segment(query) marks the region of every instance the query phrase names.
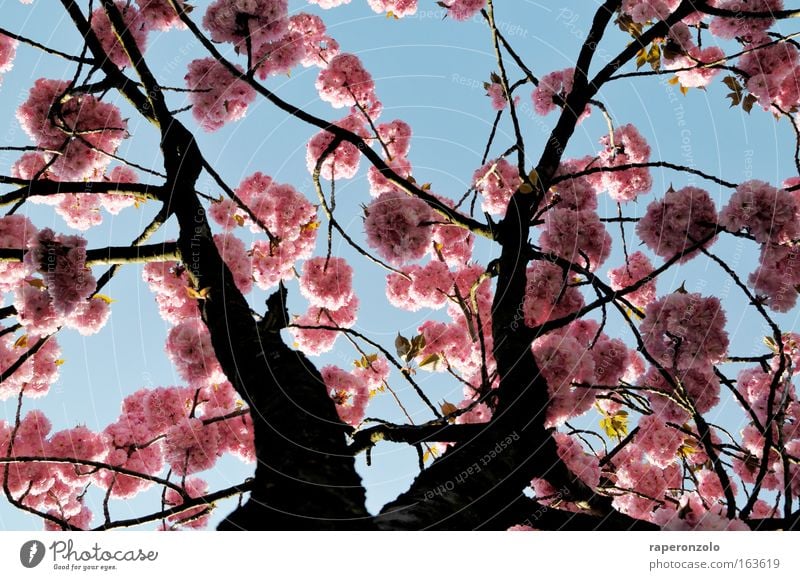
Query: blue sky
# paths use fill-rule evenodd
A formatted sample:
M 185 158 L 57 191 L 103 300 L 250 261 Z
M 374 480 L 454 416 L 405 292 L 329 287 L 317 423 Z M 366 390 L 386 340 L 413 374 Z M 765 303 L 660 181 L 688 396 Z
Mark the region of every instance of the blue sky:
M 421 0 L 418 15 L 398 21 L 374 14 L 363 0 L 324 13 L 304 2 L 290 0 L 290 11 L 305 9 L 321 14 L 344 51 L 358 54 L 372 73 L 385 109 L 381 120 L 404 119 L 415 129 L 410 157 L 417 181 L 432 183 L 434 191 L 457 199 L 467 188 L 480 159 L 494 114 L 482 86 L 496 67 L 487 26 L 478 18 L 460 24 L 444 18 L 444 11 L 432 0 Z M 599 92 L 617 124 L 634 123 L 652 146 L 653 158 L 694 166 L 734 182 L 757 178 L 776 184 L 796 173 L 792 160 L 794 145 L 791 128 L 756 107 L 750 115 L 729 107 L 719 77 L 707 91 L 693 89 L 685 96 L 661 77 L 615 81 Z M 45 399 L 25 402 L 25 409 L 44 408 L 58 430 L 82 423 L 99 430 L 117 417 L 122 397 L 142 387 L 181 384 L 162 350 L 167 324 L 158 317 L 152 296 L 140 279 L 141 267 L 129 266 L 104 291 L 116 300 L 108 327 L 89 339 L 67 330 L 58 337 L 66 360 L 60 379 Z M 201 149 L 233 187 L 244 177 L 260 170 L 281 182 L 289 182 L 315 200 L 305 161 L 305 143 L 316 132 L 262 100 L 252 105 L 245 119 L 211 135 L 197 130 Z M 498 26 L 537 76 L 573 65 L 598 1 L 570 0 L 558 4 L 499 0 L 495 2 Z M 675 290 L 685 278 L 687 290 L 724 296 L 734 354 L 762 353 L 761 339 L 766 333 L 734 289 L 726 288 L 720 271 L 700 258 L 659 280 L 659 293 Z M 382 301 L 384 272 L 358 258 L 337 238 L 333 250 L 354 260 L 356 288 L 362 298 L 357 329 L 390 347 L 395 334 L 412 335 L 424 320 L 442 313 L 394 311 Z M 0 94 L 0 146 L 30 144 L 13 116 L 35 78 L 71 78 L 72 69 L 66 62 L 20 46 L 14 69 L 5 75 Z M 0 25 L 51 46 L 77 53 L 79 39 L 57 3 L 0 0 Z M 415 450 L 385 443 L 373 452 L 373 468 L 366 469 L 358 458 L 368 491 L 368 507 L 374 510 L 406 488 L 418 469 Z M 187 62 L 205 55 L 187 30 L 151 36 L 147 54 L 151 67 L 163 85 L 182 86 Z M 317 70 L 300 68 L 289 77 L 271 78 L 265 84 L 287 101 L 329 120 L 345 116 L 319 100 L 313 87 Z M 127 244 L 159 209 L 152 204 L 109 217 L 87 235 L 90 247 Z M 338 217 L 343 228 L 363 240 L 360 204 L 369 202 L 364 163 L 356 179 L 337 183 Z M 653 192 L 624 207 L 625 216 L 638 216 L 672 184 L 677 188 L 689 184 L 707 188 L 720 207 L 730 192 L 702 180 L 666 171 L 653 171 Z M 157 132 L 128 109 L 130 138 L 119 153 L 143 165 L 159 168 Z M 522 87 L 520 114 L 532 166 L 557 117 L 533 115 L 529 87 Z M 607 126 L 596 112 L 577 129 L 566 156 L 581 156 L 596 151 Z M 420 373 L 417 378 L 432 400 L 460 401 L 461 386 L 439 374 Z M 725 238 L 714 249 L 745 274 L 753 270 L 756 255 L 752 244 L 738 245 Z M 249 475 L 252 469 L 226 457 L 206 477 L 213 489 L 228 486 Z M 135 501 L 113 504 L 113 514 L 122 519 L 158 507 L 158 496 L 150 494 Z M 0 529 L 39 529 L 41 524 L 0 504 Z M 431 418 L 409 389 L 394 375 L 391 382 L 417 422 Z M 367 414 L 399 422 L 404 419 L 388 393 L 375 399 Z M 602 64 L 625 46 L 628 38 L 614 29 L 598 51 L 597 64 Z M 357 354 L 341 340 L 335 351 L 314 361 L 348 368 Z M 62 219 L 46 208 L 35 206 L 29 212 L 38 225 L 65 231 Z M 737 429 L 741 413 L 728 401 L 708 417 Z M 503 123 L 498 134 L 495 155 L 512 144 L 509 124 Z M 498 252 L 496 248 L 479 243 L 475 258 L 484 264 Z M 779 318 L 784 331 L 798 328 L 796 311 Z M 605 195 L 600 198 L 600 215 L 616 215 L 616 207 Z M 0 172 L 6 173 L 17 154 L 0 151 Z M 307 307 L 291 284 L 292 311 L 299 314 Z M 0 417 L 13 418 L 14 402 L 0 402 Z M 622 262 L 619 245 L 600 273 Z M 628 338 L 618 320 L 613 320 L 606 332 Z M 198 21 L 209 2 L 197 0 L 195 14 Z M 253 295 L 255 309 L 263 309 L 264 292 Z M 521 78 L 518 69 L 509 65 L 511 80 Z M 217 196 L 209 179 L 200 186 Z M 174 237 L 174 229 L 167 227 L 161 238 Z M 217 520 L 231 509 L 222 504 Z M 180 106 L 183 96 L 176 95 L 173 104 Z M 194 127 L 188 112 L 182 117 Z

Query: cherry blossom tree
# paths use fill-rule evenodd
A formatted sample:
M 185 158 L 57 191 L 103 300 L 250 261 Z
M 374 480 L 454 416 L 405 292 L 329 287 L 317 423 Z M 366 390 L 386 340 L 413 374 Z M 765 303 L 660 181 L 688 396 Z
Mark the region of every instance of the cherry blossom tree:
M 1 90 L 13 90 L 15 53 L 22 44 L 68 64 L 64 78 L 40 78 L 25 90 L 15 116 L 28 141 L 3 148 L 16 156 L 1 182 L 0 286 L 7 305 L 0 309 L 0 397 L 15 402 L 16 414 L 0 422 L 0 480 L 6 502 L 54 529 L 108 529 L 145 524 L 163 529 L 204 528 L 219 500 L 239 496 L 241 504 L 221 522 L 219 529 L 791 529 L 800 526 L 800 405 L 793 377 L 800 371 L 800 338 L 779 317 L 795 307 L 800 286 L 800 154 L 795 156 L 797 174 L 778 184 L 752 179 L 737 183 L 659 154 L 632 122 L 611 113 L 601 97 L 605 86 L 662 77 L 683 92 L 726 84 L 732 105 L 746 109 L 754 123 L 772 116 L 796 129 L 800 92 L 800 45 L 779 26 L 800 15 L 779 0 L 605 0 L 597 9 L 569 69 L 532 70 L 497 23 L 495 12 L 508 8 L 496 0 L 444 0 L 437 3 L 449 20 L 481 19 L 496 68 L 486 79 L 486 114 L 494 120 L 467 192 L 439 191 L 412 167 L 413 126 L 382 111 L 389 98 L 344 37 L 335 38 L 319 14 L 351 1 L 223 0 L 193 7 L 182 0 L 61 0 L 58 7 L 85 42 L 70 54 L 0 24 Z M 182 381 L 179 385 L 141 388 L 121 401 L 118 419 L 97 432 L 80 425 L 55 432 L 45 412 L 25 407 L 30 398 L 44 397 L 60 375 L 60 340 L 99 332 L 116 310 L 103 289 L 120 268 L 137 268 L 166 324 L 165 351 Z M 228 183 L 195 137 L 235 123 L 258 123 L 255 105 L 274 108 L 315 132 L 304 143 L 309 180 L 306 186 L 276 181 L 273 167 L 246 165 L 239 183 Z M 747 303 L 747 315 L 769 330 L 759 352 L 732 353 L 724 297 L 679 287 L 665 291 L 658 283 L 684 264 L 706 259 Z M 419 471 L 406 491 L 373 515 L 354 458 L 365 453 L 369 467 L 373 448 L 390 443 L 412 446 L 419 453 Z M 358 330 L 359 306 L 365 299 L 424 316 L 415 333 L 390 343 Z M 91 230 L 108 214 L 123 216 L 143 204 L 160 209 L 129 245 L 89 246 Z M 167 87 L 152 68 L 156 39 L 161 52 L 178 29 L 197 40 L 185 63 L 185 87 Z M 302 68 L 314 70 L 314 88 L 330 114 L 319 117 L 282 97 L 273 80 Z M 367 174 L 361 229 L 346 228 L 336 205 L 336 188 L 361 172 Z M 149 123 L 159 135 L 161 166 L 143 167 L 127 160 L 120 149 Z M 255 464 L 254 476 L 218 489 L 205 476 L 225 454 Z M 569 157 L 573 134 L 583 121 L 598 114 L 608 122 L 591 155 Z M 743 272 L 717 254 L 716 247 L 735 240 L 761 253 L 756 270 Z M 114 516 L 115 502 L 155 490 L 161 507 L 128 520 Z M 367 0 L 370 8 L 412 27 L 419 0 Z M 424 372 L 459 385 L 462 400 L 435 402 L 418 379 Z M 409 421 L 400 424 L 372 415 L 371 404 L 389 392 Z M 550 135 L 540 150 L 533 150 L 519 117 L 532 110 Z M 366 267 L 383 272 L 376 296 L 357 295 L 353 284 Z M 714 408 L 736 404 L 745 422 L 733 431 L 711 419 Z M 42 228 L 24 212 L 32 204 L 50 205 L 61 220 Z M 314 358 L 335 348 L 348 352 L 353 365 L 317 365 Z M 414 420 L 396 393 L 400 383 L 413 395 L 426 420 Z M 657 168 L 671 172 L 674 187 L 658 191 L 651 173 Z M 152 238 L 172 223 L 174 240 L 154 243 Z M 701 183 L 726 190 L 721 205 Z M 597 201 L 607 197 L 618 212 L 608 215 Z M 484 261 L 478 247 L 489 247 L 496 257 Z M 289 313 L 289 296 L 306 309 Z M 336 253 L 345 244 L 356 259 Z M 94 504 L 86 490 L 102 490 Z

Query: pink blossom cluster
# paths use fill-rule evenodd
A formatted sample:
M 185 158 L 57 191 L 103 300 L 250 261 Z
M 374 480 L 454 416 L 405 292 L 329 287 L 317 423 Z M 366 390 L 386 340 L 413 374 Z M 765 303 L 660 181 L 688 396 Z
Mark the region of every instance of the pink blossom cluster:
M 416 14 L 417 8 L 418 0 L 367 0 L 370 6 L 376 13 L 391 13 L 394 17 L 399 18 Z
M 181 377 L 191 384 L 206 385 L 223 382 L 225 378 L 212 346 L 210 333 L 203 322 L 198 318 L 192 318 L 180 322 L 169 331 L 165 349 L 170 359 L 177 369 Z
M 252 258 L 253 276 L 256 283 L 261 289 L 267 289 L 294 276 L 293 268 L 296 261 L 310 256 L 313 251 L 317 233 L 316 208 L 300 193 L 290 185 L 276 183 L 268 176 L 258 172 L 243 180 L 236 190 L 237 196 L 274 237 L 273 241 L 258 239 L 254 241 L 249 252 Z M 233 204 L 227 204 L 211 215 L 223 224 L 232 222 L 239 213 Z M 259 232 L 260 226 L 240 217 L 243 223 L 248 223 L 252 231 Z M 226 208 L 230 213 L 225 217 Z
M 256 98 L 255 90 L 246 82 L 237 78 L 223 65 L 213 58 L 191 60 L 188 66 L 188 72 L 184 78 L 190 91 L 189 98 L 192 105 L 192 114 L 202 128 L 208 131 L 216 131 L 228 123 L 243 118 L 249 105 Z M 241 73 L 241 67 L 237 67 Z
M 135 196 L 127 194 L 112 193 L 114 194 L 98 194 L 102 207 L 109 213 L 113 215 L 119 214 L 122 209 L 135 205 L 137 201 Z M 117 165 L 110 170 L 104 177 L 104 181 L 123 184 L 128 183 L 136 183 L 139 181 L 138 176 L 134 170 L 129 167 L 122 165 Z
M 603 167 L 611 168 L 649 162 L 651 150 L 646 141 L 631 123 L 617 127 L 613 133 L 613 147 L 609 135 L 603 136 L 599 141 L 604 148 L 599 154 L 600 162 Z M 648 167 L 635 167 L 628 169 L 602 172 L 601 177 L 601 189 L 605 189 L 615 201 L 621 202 L 634 200 L 639 194 L 649 192 L 652 185 L 652 179 Z
M 586 319 L 572 322 L 567 328 L 549 334 L 534 341 L 533 351 L 541 371 L 547 382 L 550 396 L 546 422 L 550 425 L 558 425 L 569 419 L 584 414 L 595 403 L 596 395 L 602 391 L 588 389 L 575 383 L 614 387 L 624 375 L 631 359 L 631 353 L 620 339 L 612 339 L 602 332 L 597 321 Z
M 554 264 L 543 261 L 533 261 L 527 270 L 527 283 L 523 307 L 524 323 L 530 327 L 535 327 L 545 322 L 565 316 L 580 309 L 584 304 L 583 297 L 577 287 L 569 285 L 569 276 L 564 273 L 562 269 Z
M 0 472 L 0 482 L 4 479 L 10 493 L 18 499 L 27 507 L 50 514 L 71 525 L 83 529 L 91 524 L 92 515 L 82 502 L 86 486 L 90 481 L 91 467 L 74 464 L 58 464 L 35 462 L 8 463 L 6 476 Z M 106 453 L 107 443 L 102 434 L 95 433 L 82 426 L 50 434 L 51 424 L 41 411 L 30 411 L 20 421 L 13 440 L 11 452 L 7 454 L 11 428 L 0 420 L 0 454 L 9 457 L 36 457 L 49 456 L 82 461 L 100 460 Z M 51 524 L 45 529 L 61 529 Z
M 665 506 L 657 510 L 654 519 L 657 524 L 661 526 L 663 530 L 672 531 L 690 531 L 694 530 L 713 531 L 750 531 L 749 527 L 742 520 L 730 520 L 724 514 L 724 506 L 703 501 L 701 495 L 696 492 L 690 492 L 684 494 L 680 499 L 677 508 Z
M 19 342 L 11 332 L 0 338 L 0 370 L 5 378 L 0 385 L 0 400 L 5 400 L 12 397 L 18 397 L 21 391 L 26 396 L 32 398 L 38 398 L 47 394 L 51 385 L 58 379 L 61 353 L 60 347 L 54 337 L 49 338 L 39 350 L 25 361 L 16 371 L 6 377 L 6 373 L 37 341 L 31 336 L 25 341 Z
M 69 94 L 69 82 L 44 79 L 38 79 L 30 90 L 29 97 L 17 110 L 17 117 L 22 127 L 40 148 L 60 152 L 60 154 L 43 154 L 38 158 L 49 163 L 47 170 L 55 179 L 74 180 L 88 179 L 100 176 L 111 159 L 107 154 L 114 154 L 122 140 L 127 137 L 126 124 L 116 106 L 97 100 L 94 96 L 85 94 Z
M 337 108 L 348 106 L 358 106 L 370 111 L 377 101 L 375 94 L 375 85 L 370 74 L 364 67 L 362 61 L 354 54 L 341 53 L 334 57 L 330 62 L 327 67 L 321 70 L 316 82 L 316 87 L 322 99 Z
M 293 41 L 302 43 L 304 55 L 299 63 L 306 67 L 315 66 L 323 68 L 339 53 L 339 43 L 326 34 L 326 27 L 321 18 L 315 15 L 299 12 L 289 18 L 289 36 L 298 40 Z
M 729 231 L 737 232 L 745 228 L 759 243 L 782 244 L 787 243 L 800 237 L 800 200 L 791 193 L 783 189 L 778 189 L 765 182 L 757 180 L 750 180 L 739 185 L 727 204 L 719 214 L 719 223 Z
M 703 367 L 720 362 L 726 355 L 729 342 L 725 327 L 726 317 L 718 297 L 704 297 L 698 293 L 674 292 L 647 305 L 645 318 L 641 325 L 640 330 L 645 346 L 651 354 L 662 366 L 681 370 L 696 367 Z
M 495 215 L 504 216 L 509 202 L 512 196 L 522 183 L 522 179 L 517 168 L 503 158 L 492 160 L 476 171 L 473 177 L 474 188 L 482 195 L 481 203 L 483 211 Z
M 596 488 L 600 482 L 601 471 L 598 457 L 592 454 L 586 453 L 582 445 L 577 441 L 575 437 L 563 433 L 555 432 L 553 435 L 557 445 L 557 452 L 560 458 L 574 475 L 575 474 L 585 485 L 592 489 Z
M 770 394 L 773 394 L 771 403 L 773 411 L 778 408 L 784 398 L 792 401 L 796 400 L 794 393 L 794 388 L 790 381 L 779 378 L 775 384 L 773 392 L 774 372 L 765 372 L 761 367 L 743 369 L 737 376 L 737 389 L 749 405 L 762 425 L 766 422 L 767 414 L 770 403 Z
M 320 370 L 327 389 L 336 406 L 337 411 L 342 421 L 356 427 L 364 418 L 366 407 L 369 401 L 369 388 L 367 382 L 361 377 L 333 365 L 327 365 Z
M 593 271 L 597 269 L 610 255 L 612 240 L 596 211 L 587 209 L 578 211 L 567 208 L 556 208 L 548 211 L 545 215 L 544 224 L 541 228 L 539 243 L 542 249 L 555 255 Z
M 456 225 L 442 217 L 436 216 L 437 223 L 432 226 L 432 247 L 431 252 L 452 268 L 462 268 L 472 259 L 475 237 L 469 230 Z M 449 207 L 453 207 L 454 203 L 448 199 L 438 198 Z
M 596 209 L 598 205 L 597 198 L 597 191 L 600 187 L 601 173 L 596 173 L 587 175 L 565 179 L 549 189 L 547 199 L 548 203 L 560 208 L 566 208 L 574 210 Z M 567 159 L 562 161 L 556 173 L 557 178 L 575 174 L 592 166 L 595 159 L 589 158 L 582 158 L 578 159 Z
M 214 234 L 215 244 L 219 252 L 220 256 L 226 264 L 231 272 L 236 286 L 243 294 L 249 293 L 252 289 L 253 282 L 252 261 L 250 256 L 247 251 L 243 242 L 237 237 L 231 233 Z
M 645 416 L 640 419 L 638 424 L 639 428 L 635 438 L 637 444 L 653 464 L 664 469 L 676 461 L 678 450 L 683 443 L 684 437 L 683 433 L 667 425 L 665 421 L 654 414 Z
M 367 177 L 370 187 L 369 192 L 372 197 L 377 197 L 385 192 L 397 192 L 401 190 L 391 181 L 388 176 L 381 172 L 377 167 L 370 165 L 367 173 Z M 411 176 L 413 169 L 411 164 L 407 158 L 398 156 L 386 161 L 388 167 L 400 177 L 407 178 Z
M 637 23 L 646 23 L 652 21 L 665 19 L 680 5 L 680 0 L 623 0 L 622 7 L 622 12 L 630 16 L 633 21 Z
M 573 382 L 580 383 L 590 383 L 594 376 L 594 360 L 581 343 L 574 337 L 559 333 L 552 333 L 534 341 L 533 351 L 541 373 L 546 381 L 550 397 L 545 424 L 550 427 L 559 425 L 573 417 L 579 416 L 587 412 L 593 405 L 597 394 L 594 390 L 573 386 Z
M 627 262 L 620 267 L 610 269 L 608 273 L 611 288 L 616 291 L 622 290 L 650 276 L 654 269 L 649 259 L 644 253 L 638 251 L 629 255 Z M 656 283 L 654 279 L 650 279 L 636 290 L 625 295 L 625 298 L 637 307 L 644 308 L 656 298 Z
M 184 266 L 174 261 L 166 261 L 164 262 L 149 262 L 143 267 L 142 277 L 149 287 L 155 294 L 156 301 L 161 317 L 172 324 L 176 324 L 188 318 L 196 318 L 200 315 L 197 305 L 197 301 L 189 296 L 190 282 Z
M 328 152 L 329 147 L 335 139 L 335 135 L 331 132 L 323 130 L 313 136 L 307 145 L 306 158 L 307 170 L 313 175 L 320 160 L 327 153 L 320 167 L 320 174 L 322 178 L 330 180 L 337 179 L 349 179 L 355 176 L 357 172 L 361 155 L 357 146 L 352 143 L 345 141 L 341 142 L 333 151 Z M 345 129 L 362 137 L 367 137 L 367 132 L 363 120 L 355 114 L 351 114 L 335 123 L 338 127 Z
M 758 103 L 766 110 L 770 110 L 773 103 L 785 110 L 790 110 L 800 102 L 800 88 L 797 81 L 800 70 L 800 51 L 791 43 L 775 43 L 774 39 L 764 34 L 759 33 L 754 35 L 749 43 L 744 46 L 745 52 L 738 60 L 737 66 L 743 73 L 747 90 L 758 99 Z M 759 22 L 748 18 L 747 22 Z
M 425 346 L 420 356 L 420 360 L 433 355 L 441 355 L 449 366 L 467 373 L 472 372 L 473 366 L 480 361 L 473 358 L 475 352 L 471 338 L 466 328 L 454 322 L 447 323 L 429 320 L 419 326 L 418 331 L 425 339 Z
M 393 265 L 400 266 L 408 262 L 422 258 L 431 246 L 432 234 L 430 223 L 434 218 L 433 212 L 425 202 L 418 198 L 408 196 L 398 191 L 387 191 L 371 202 L 365 210 L 366 218 L 364 223 L 368 244 L 377 250 L 379 254 Z
M 767 12 L 783 9 L 783 0 L 747 0 L 744 4 L 739 0 L 714 0 L 709 3 L 718 8 L 732 11 L 733 16 L 719 16 L 712 19 L 709 25 L 711 33 L 721 38 L 728 39 L 739 37 L 746 39 L 758 36 L 767 30 L 775 21 L 771 18 L 747 18 L 736 16 L 740 12 Z
M 140 15 L 145 27 L 149 30 L 165 31 L 173 27 L 184 28 L 176 11 L 172 6 L 170 0 L 136 0 L 139 10 Z M 182 9 L 185 8 L 183 0 L 174 0 L 176 5 Z
M 741 432 L 741 445 L 747 453 L 742 459 L 736 458 L 732 461 L 732 467 L 735 474 L 746 484 L 752 484 L 756 481 L 762 462 L 765 441 L 763 435 L 758 428 L 751 424 L 745 426 Z M 766 462 L 767 468 L 766 474 L 762 481 L 762 488 L 769 490 L 776 490 L 783 489 L 784 481 L 784 474 L 783 463 L 780 456 L 774 449 L 770 449 Z M 788 442 L 787 449 L 790 444 L 795 442 Z M 792 448 L 797 448 L 793 443 Z
M 391 370 L 387 359 L 382 357 L 378 357 L 373 360 L 368 360 L 368 364 L 364 366 L 357 366 L 351 371 L 353 375 L 363 381 L 369 389 L 377 389 L 382 386 L 389 376 Z
M 611 460 L 616 468 L 612 478 L 616 486 L 625 490 L 635 490 L 635 493 L 627 493 L 616 495 L 613 500 L 614 508 L 637 519 L 652 521 L 654 516 L 653 512 L 664 500 L 667 490 L 681 487 L 682 475 L 680 467 L 675 463 L 670 464 L 664 469 L 647 460 L 643 451 L 637 444 L 624 446 L 626 447 Z
M 12 214 L 0 218 L 0 248 L 7 249 L 24 249 L 34 242 L 38 233 L 37 229 L 27 217 L 17 214 Z M 17 286 L 28 274 L 28 268 L 23 262 L 0 262 L 0 293 L 12 292 Z
M 532 93 L 532 97 L 534 108 L 537 114 L 544 116 L 558 108 L 563 108 L 569 95 L 572 91 L 574 74 L 575 72 L 574 68 L 568 68 L 547 74 L 540 79 L 539 83 Z M 590 113 L 590 107 L 587 105 L 581 114 L 578 119 L 578 123 L 582 122 Z
M 412 265 L 405 268 L 402 274 L 396 272 L 390 273 L 387 277 L 386 295 L 390 303 L 399 308 L 410 311 L 416 311 L 422 308 L 440 308 L 445 305 L 449 295 L 453 294 L 453 287 L 455 280 L 452 272 L 444 262 L 432 260 L 424 265 Z
M 315 356 L 331 350 L 340 333 L 337 329 L 350 329 L 356 322 L 359 302 L 357 296 L 353 295 L 350 300 L 339 309 L 333 310 L 316 306 L 311 306 L 308 311 L 294 320 L 290 331 L 294 338 L 295 346 L 308 355 Z
M 377 132 L 381 142 L 387 148 L 390 159 L 401 158 L 405 158 L 410 150 L 412 131 L 411 127 L 404 121 L 397 119 L 390 122 L 379 124 L 377 127 Z
M 60 315 L 69 315 L 82 303 L 86 301 L 95 291 L 96 282 L 90 270 L 86 265 L 86 241 L 83 237 L 57 234 L 48 227 L 39 232 L 30 245 L 24 259 L 31 270 L 41 273 L 56 310 Z
M 485 6 L 486 0 L 442 0 L 441 5 L 447 9 L 447 15 L 457 21 L 463 21 L 469 19 L 482 9 Z
M 682 51 L 669 58 L 664 56 L 664 68 L 668 70 L 676 70 L 676 76 L 683 88 L 700 88 L 708 86 L 722 69 L 706 66 L 724 60 L 724 51 L 717 46 L 709 46 L 705 48 L 701 48 L 693 44 L 689 38 L 688 42 L 683 43 L 687 46 L 682 46 Z M 682 22 L 678 25 L 686 26 Z
M 305 261 L 299 281 L 300 292 L 313 306 L 335 310 L 343 307 L 353 299 L 352 281 L 353 271 L 352 267 L 342 258 L 333 257 L 316 257 Z
M 779 312 L 788 312 L 796 305 L 800 283 L 800 269 L 798 265 L 800 257 L 800 248 L 796 245 L 789 246 L 781 245 L 764 244 L 761 249 L 758 268 L 748 276 L 748 284 L 754 288 L 758 294 L 766 299 L 766 305 L 773 310 Z
M 285 35 L 288 29 L 288 0 L 215 0 L 208 8 L 203 19 L 203 24 L 215 42 L 232 42 L 237 52 L 244 52 L 247 38 L 255 55 L 265 43 L 277 41 Z
M 686 251 L 698 242 L 714 232 L 717 219 L 717 213 L 710 195 L 704 190 L 692 186 L 688 186 L 678 190 L 669 189 L 661 200 L 654 201 L 649 204 L 645 214 L 638 222 L 636 228 L 637 234 L 646 245 L 659 256 L 669 259 L 680 253 L 685 252 L 679 261 L 686 262 L 697 254 L 700 250 Z M 701 247 L 708 247 L 716 238 L 712 238 Z
M 210 518 L 210 510 L 207 506 L 201 505 L 168 517 L 167 520 L 173 527 L 178 526 L 184 526 L 190 528 L 199 529 L 203 528 L 207 525 Z M 184 491 L 189 498 L 196 498 L 204 496 L 208 493 L 208 484 L 203 480 L 196 477 L 188 477 L 183 483 L 182 487 Z M 169 507 L 177 507 L 184 503 L 183 499 L 179 493 L 170 487 L 166 492 L 165 497 L 165 505 Z
M 651 408 L 656 416 L 662 420 L 682 423 L 689 420 L 689 415 L 683 407 L 676 404 L 672 399 L 677 397 L 675 384 L 682 385 L 685 396 L 699 413 L 706 413 L 718 404 L 720 399 L 720 386 L 718 378 L 710 366 L 697 366 L 686 369 L 678 370 L 672 368 L 665 371 L 671 379 L 667 380 L 657 368 L 651 366 L 639 382 L 659 392 L 647 392 Z
M 18 43 L 16 40 L 0 33 L 0 75 L 9 72 L 13 66 L 13 61 L 16 54 L 16 50 Z M 2 81 L 2 76 L 0 76 L 0 84 Z
M 90 24 L 102 47 L 104 53 L 110 61 L 119 67 L 131 66 L 131 62 L 128 54 L 113 27 L 105 9 L 101 6 L 95 9 L 91 15 Z M 114 4 L 122 16 L 125 27 L 141 52 L 145 52 L 147 41 L 147 28 L 139 10 L 132 4 L 119 0 L 115 0 Z
M 496 82 L 486 85 L 487 95 L 490 99 L 492 108 L 497 111 L 501 111 L 505 109 L 508 104 L 508 100 L 501 84 Z
M 181 475 L 195 473 L 210 468 L 223 453 L 230 452 L 250 462 L 254 458 L 252 424 L 248 413 L 237 414 L 240 404 L 230 383 L 225 381 L 200 388 L 186 387 L 163 387 L 139 390 L 124 399 L 120 417 L 103 431 L 109 448 L 103 461 L 113 466 L 118 466 L 147 475 L 159 475 L 167 462 L 173 471 Z M 128 498 L 150 487 L 152 482 L 140 478 L 116 473 L 110 470 L 102 470 L 93 477 L 102 488 L 111 488 L 111 497 Z

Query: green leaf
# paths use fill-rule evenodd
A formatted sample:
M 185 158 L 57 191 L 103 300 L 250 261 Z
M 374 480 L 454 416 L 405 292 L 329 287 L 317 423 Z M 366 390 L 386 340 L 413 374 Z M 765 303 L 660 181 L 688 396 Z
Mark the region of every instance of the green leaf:
M 395 347 L 397 354 L 400 358 L 404 360 L 408 360 L 407 357 L 411 350 L 412 346 L 409 340 L 398 333 L 398 334 L 395 340 Z
M 437 371 L 442 361 L 442 357 L 438 353 L 434 353 L 424 358 L 418 365 L 420 369 L 433 372 Z

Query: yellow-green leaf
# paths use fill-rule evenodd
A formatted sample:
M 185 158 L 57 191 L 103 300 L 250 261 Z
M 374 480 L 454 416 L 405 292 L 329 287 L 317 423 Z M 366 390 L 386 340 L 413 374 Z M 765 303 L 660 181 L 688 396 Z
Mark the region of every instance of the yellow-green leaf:
M 628 434 L 628 413 L 624 409 L 612 415 L 605 415 L 599 422 L 600 426 L 609 437 L 620 439 Z
M 109 305 L 117 301 L 114 299 L 104 294 L 95 294 L 94 297 L 103 301 L 107 304 Z

